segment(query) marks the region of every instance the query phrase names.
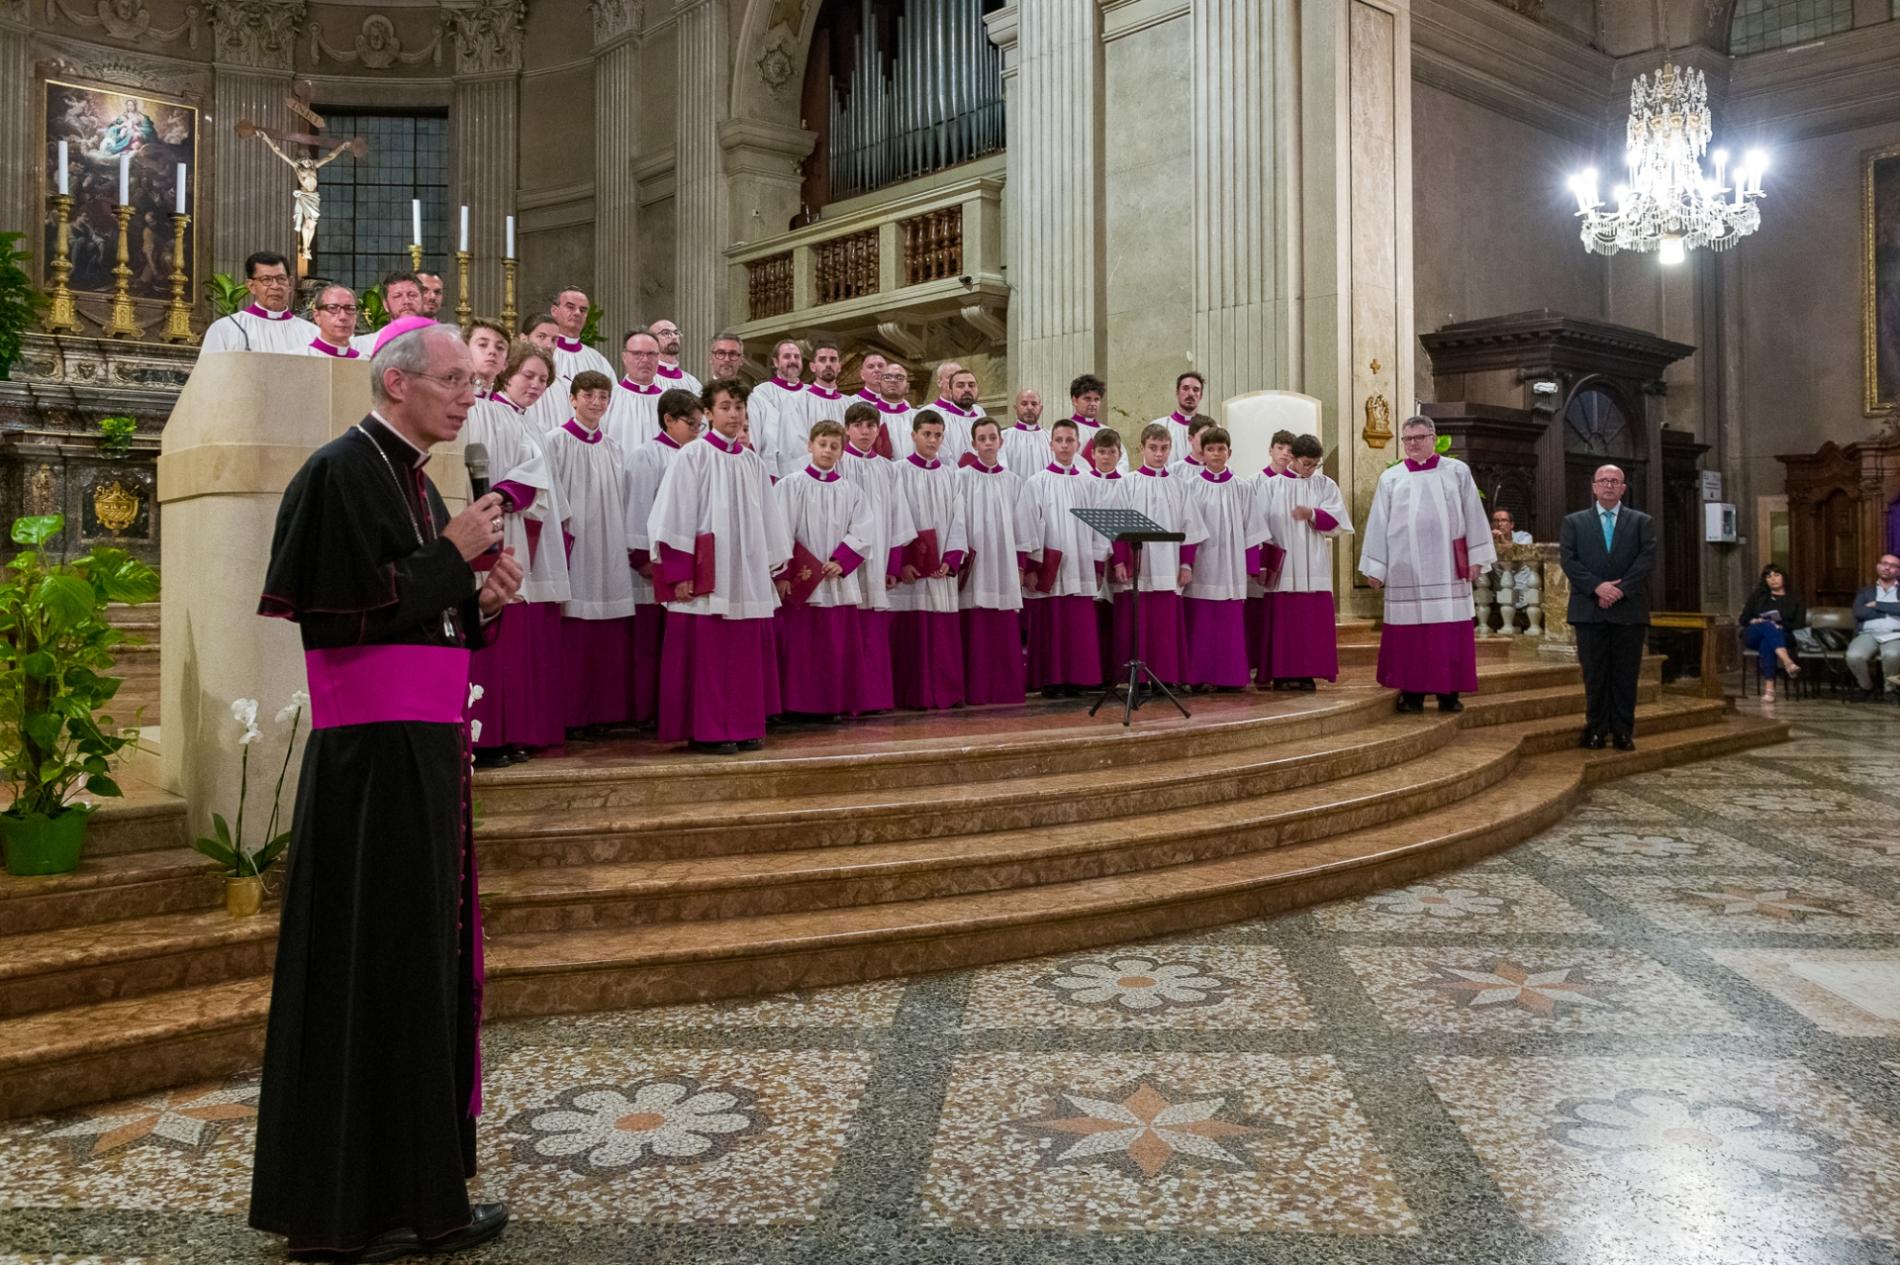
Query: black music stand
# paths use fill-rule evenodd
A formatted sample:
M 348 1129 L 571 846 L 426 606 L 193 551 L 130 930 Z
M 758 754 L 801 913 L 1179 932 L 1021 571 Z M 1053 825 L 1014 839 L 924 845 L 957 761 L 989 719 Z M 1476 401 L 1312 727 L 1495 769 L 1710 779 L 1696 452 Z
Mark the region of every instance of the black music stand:
M 1130 572 L 1131 594 L 1131 658 L 1126 662 L 1127 681 L 1110 681 L 1088 713 L 1091 717 L 1119 690 L 1123 692 L 1125 727 L 1131 724 L 1133 714 L 1143 703 L 1143 678 L 1171 702 L 1186 719 L 1192 714 L 1141 658 L 1140 588 L 1141 546 L 1145 543 L 1185 542 L 1185 533 L 1167 531 L 1140 512 L 1124 509 L 1073 508 L 1069 512 L 1098 534 L 1115 543 L 1130 544 L 1132 553 Z

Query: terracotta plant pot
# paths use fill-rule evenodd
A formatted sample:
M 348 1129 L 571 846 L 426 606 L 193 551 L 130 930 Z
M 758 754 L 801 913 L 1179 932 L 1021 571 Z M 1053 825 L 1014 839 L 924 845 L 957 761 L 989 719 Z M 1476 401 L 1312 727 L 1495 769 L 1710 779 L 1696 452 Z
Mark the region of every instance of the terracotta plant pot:
M 227 911 L 232 917 L 249 917 L 259 913 L 264 899 L 264 881 L 262 877 L 227 877 L 225 881 L 225 900 Z
M 7 873 L 17 876 L 32 876 L 68 873 L 77 870 L 85 842 L 91 806 L 69 805 L 55 815 L 0 813 L 0 844 L 4 849 Z

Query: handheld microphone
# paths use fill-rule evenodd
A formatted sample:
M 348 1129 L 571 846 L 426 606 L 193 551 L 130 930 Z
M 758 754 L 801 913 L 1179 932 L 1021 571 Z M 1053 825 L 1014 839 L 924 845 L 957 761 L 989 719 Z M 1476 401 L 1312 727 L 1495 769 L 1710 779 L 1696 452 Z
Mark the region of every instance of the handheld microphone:
M 464 461 L 470 481 L 472 502 L 478 501 L 489 493 L 489 456 L 485 445 L 478 442 L 470 442 L 465 446 Z M 485 551 L 487 555 L 500 555 L 503 546 L 498 542 Z M 504 496 L 504 513 L 509 507 Z

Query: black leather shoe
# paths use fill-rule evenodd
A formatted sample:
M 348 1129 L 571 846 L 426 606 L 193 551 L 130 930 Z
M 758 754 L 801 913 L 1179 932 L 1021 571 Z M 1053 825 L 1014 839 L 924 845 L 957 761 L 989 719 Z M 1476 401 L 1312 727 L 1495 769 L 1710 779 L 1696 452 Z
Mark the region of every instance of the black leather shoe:
M 1437 695 L 1437 708 L 1440 713 L 1451 714 L 1462 713 L 1464 706 L 1456 693 Z
M 1614 750 L 1625 752 L 1633 751 L 1636 747 L 1631 736 L 1620 734 L 1615 734 L 1612 739 Z
M 749 739 L 726 745 L 733 746 L 738 751 L 757 751 L 762 749 L 764 744 L 762 739 Z
M 474 754 L 473 767 L 478 770 L 488 770 L 504 768 L 513 763 L 505 749 L 479 749 Z
M 689 750 L 700 753 L 723 755 L 735 755 L 738 750 L 738 745 L 732 742 L 708 742 L 692 741 L 688 743 Z
M 355 1251 L 340 1251 L 329 1249 L 293 1249 L 286 1253 L 287 1259 L 294 1262 L 313 1261 L 339 1262 L 357 1265 L 396 1261 L 419 1255 L 428 1250 L 414 1230 L 405 1228 L 382 1233 Z
M 445 1254 L 467 1250 L 498 1237 L 509 1223 L 509 1211 L 506 1203 L 476 1204 L 472 1210 L 472 1220 L 468 1226 L 441 1237 L 425 1241 L 422 1246 L 423 1251 L 431 1255 Z
M 1401 692 L 1396 703 L 1396 712 L 1404 714 L 1421 714 L 1424 710 L 1422 694 L 1416 694 Z
M 1581 745 L 1586 749 L 1595 750 L 1601 750 L 1605 748 L 1607 743 L 1606 735 L 1592 732 L 1586 735 Z

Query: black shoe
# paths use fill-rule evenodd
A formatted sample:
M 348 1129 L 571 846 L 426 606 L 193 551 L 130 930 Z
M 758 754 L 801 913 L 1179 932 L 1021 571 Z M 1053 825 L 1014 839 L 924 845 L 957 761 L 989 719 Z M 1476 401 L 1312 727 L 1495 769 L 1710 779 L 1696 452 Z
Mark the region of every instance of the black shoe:
M 453 1253 L 468 1250 L 498 1237 L 509 1223 L 509 1211 L 506 1203 L 476 1204 L 472 1209 L 472 1220 L 468 1226 L 441 1237 L 424 1241 L 422 1251 L 432 1255 Z
M 514 762 L 505 749 L 490 748 L 488 749 L 479 749 L 474 753 L 473 765 L 476 770 L 491 770 L 503 768 Z
M 1607 740 L 1606 735 L 1594 732 L 1586 733 L 1580 744 L 1582 748 L 1593 750 L 1600 750 L 1605 748 Z
M 286 1252 L 286 1258 L 292 1262 L 313 1261 L 356 1263 L 363 1265 L 380 1262 L 391 1262 L 422 1254 L 429 1250 L 414 1230 L 405 1228 L 387 1232 L 375 1237 L 361 1248 L 353 1251 L 342 1251 L 324 1248 L 316 1249 L 294 1249 Z
M 1422 693 L 1400 692 L 1396 706 L 1396 712 L 1403 714 L 1422 714 L 1424 707 Z
M 1464 706 L 1456 693 L 1437 694 L 1437 710 L 1443 714 L 1456 714 L 1464 711 Z
M 510 745 L 505 751 L 506 761 L 511 765 L 526 762 L 532 758 L 530 752 L 522 745 Z
M 1302 692 L 1316 692 L 1317 687 L 1315 678 L 1309 677 L 1299 678 L 1296 688 Z
M 1623 752 L 1629 752 L 1635 750 L 1635 745 L 1631 736 L 1621 734 L 1617 734 L 1611 739 L 1615 750 Z
M 761 739 L 749 739 L 730 744 L 723 744 L 729 747 L 733 747 L 738 751 L 757 751 L 763 748 L 765 742 Z
M 703 742 L 695 740 L 687 744 L 689 750 L 700 753 L 722 755 L 737 755 L 738 745 L 732 742 Z

